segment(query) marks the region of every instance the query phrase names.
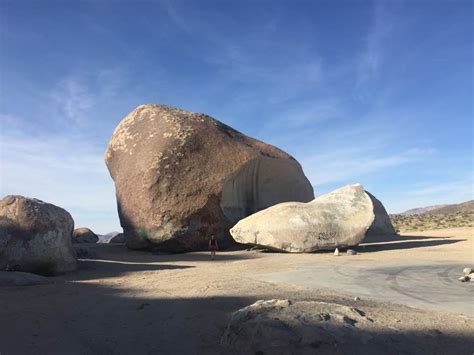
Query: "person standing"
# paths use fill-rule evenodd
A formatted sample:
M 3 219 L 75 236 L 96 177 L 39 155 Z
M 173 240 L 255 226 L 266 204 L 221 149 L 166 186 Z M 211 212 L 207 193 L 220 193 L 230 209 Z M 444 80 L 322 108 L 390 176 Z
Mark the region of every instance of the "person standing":
M 214 235 L 211 235 L 211 239 L 209 241 L 209 250 L 211 253 L 211 259 L 214 260 L 216 253 L 216 252 L 218 249 L 218 245 Z

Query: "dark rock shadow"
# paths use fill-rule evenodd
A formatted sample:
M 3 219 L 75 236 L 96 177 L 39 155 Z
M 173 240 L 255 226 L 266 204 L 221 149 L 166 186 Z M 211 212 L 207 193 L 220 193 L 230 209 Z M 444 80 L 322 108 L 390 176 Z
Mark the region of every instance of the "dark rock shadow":
M 60 278 L 66 281 L 75 281 L 92 279 L 101 279 L 119 276 L 123 274 L 132 272 L 153 271 L 181 269 L 191 268 L 194 266 L 180 265 L 154 264 L 144 263 L 136 263 L 116 261 L 92 260 L 78 260 L 78 270 L 74 272 L 66 274 Z
M 413 239 L 403 236 L 402 238 L 391 242 L 379 243 L 364 243 L 359 245 L 356 249 L 362 252 L 374 252 L 386 250 L 392 250 L 407 249 L 427 247 L 431 247 L 435 246 L 452 244 L 467 240 L 465 239 L 454 239 L 434 237 L 425 237 L 421 238 L 417 236 Z M 437 238 L 434 240 L 432 239 Z
M 4 354 L 226 354 L 250 353 L 242 349 L 227 349 L 219 343 L 233 312 L 256 301 L 255 297 L 236 296 L 202 297 L 187 298 L 163 293 L 160 297 L 146 297 L 141 293 L 136 294 L 128 290 L 86 282 L 38 286 L 27 288 L 0 289 L 0 351 Z M 429 354 L 438 353 L 471 354 L 474 347 L 474 339 L 467 334 L 445 333 L 437 329 L 438 324 L 433 324 L 432 329 L 407 331 L 378 327 L 371 330 L 360 330 L 360 340 L 344 344 L 336 338 L 332 344 L 316 343 L 312 345 L 314 352 L 300 351 L 297 341 L 284 348 L 268 348 L 271 343 L 268 338 L 257 344 L 250 344 L 252 349 L 266 354 L 277 353 L 317 353 L 382 354 Z M 317 324 L 303 324 L 307 331 L 318 332 Z M 377 315 L 369 314 L 377 325 Z M 275 299 L 283 296 L 275 291 Z M 367 343 L 361 339 L 373 339 Z M 363 312 L 364 306 L 358 306 Z M 278 326 L 278 318 L 274 323 Z
M 389 242 L 402 241 L 415 240 L 438 239 L 443 239 L 450 238 L 452 237 L 437 236 L 439 237 L 429 236 L 410 236 L 395 234 L 376 234 L 374 235 L 366 235 L 363 240 L 362 243 L 374 243 Z
M 96 244 L 81 245 L 81 254 L 78 259 L 97 260 L 103 260 L 121 262 L 144 263 L 171 262 L 188 262 L 211 261 L 210 251 L 182 253 L 177 253 L 155 252 L 143 250 L 135 250 L 127 248 L 124 244 Z M 217 263 L 225 261 L 233 261 L 249 259 L 255 257 L 250 253 L 232 253 L 234 252 L 244 250 L 249 247 L 244 245 L 240 245 L 228 250 L 218 251 L 214 262 Z

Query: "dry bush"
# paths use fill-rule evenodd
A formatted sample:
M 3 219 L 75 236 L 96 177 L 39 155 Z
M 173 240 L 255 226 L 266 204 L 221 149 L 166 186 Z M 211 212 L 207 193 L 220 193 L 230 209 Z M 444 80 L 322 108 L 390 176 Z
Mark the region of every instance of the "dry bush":
M 418 231 L 436 229 L 462 227 L 474 227 L 474 211 L 458 211 L 458 212 L 443 214 L 435 214 L 427 213 L 416 215 L 402 215 L 396 214 L 390 215 L 391 220 L 396 230 L 402 232 L 414 230 Z

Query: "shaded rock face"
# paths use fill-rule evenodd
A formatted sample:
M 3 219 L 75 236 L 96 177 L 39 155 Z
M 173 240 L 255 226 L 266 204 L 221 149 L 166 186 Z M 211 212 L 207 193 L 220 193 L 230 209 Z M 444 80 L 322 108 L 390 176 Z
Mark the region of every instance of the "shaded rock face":
M 109 243 L 125 243 L 125 238 L 123 233 L 119 233 L 110 239 Z
M 142 105 L 129 114 L 115 129 L 105 154 L 105 161 L 115 184 L 119 216 L 127 244 L 130 248 L 145 248 L 176 252 L 206 249 L 210 235 L 216 235 L 221 248 L 232 241 L 227 230 L 239 219 L 276 203 L 287 201 L 309 202 L 314 196 L 312 187 L 303 172 L 299 163 L 286 153 L 272 146 L 246 136 L 226 125 L 204 114 L 187 112 L 161 105 Z
M 78 228 L 73 231 L 72 238 L 72 242 L 75 243 L 81 244 L 82 243 L 97 243 L 99 239 L 97 235 L 91 230 L 88 228 Z
M 389 216 L 386 210 L 381 202 L 374 196 L 370 193 L 366 191 L 366 192 L 371 199 L 374 209 L 373 209 L 375 217 L 374 221 L 365 235 L 369 237 L 371 236 L 384 235 L 395 235 L 396 232 L 392 224 Z
M 70 214 L 60 207 L 35 199 L 26 198 L 21 196 L 8 196 L 0 201 L 0 270 L 8 269 L 18 271 L 23 271 L 46 275 L 62 273 L 76 269 L 77 262 L 71 239 L 74 223 Z
M 351 247 L 360 243 L 374 220 L 373 205 L 371 199 L 360 184 L 355 184 L 343 187 L 325 195 L 320 196 L 308 203 L 287 202 L 276 205 L 254 214 L 238 222 L 230 231 L 234 239 L 239 243 L 252 244 L 287 252 L 309 252 L 340 247 Z
M 231 352 L 254 354 L 260 353 L 271 354 L 302 354 L 351 353 L 355 350 L 373 351 L 379 347 L 373 342 L 374 338 L 367 332 L 372 326 L 373 320 L 366 316 L 365 312 L 358 309 L 338 304 L 312 301 L 268 300 L 261 300 L 234 313 L 224 334 L 221 339 L 221 345 Z M 379 344 L 382 352 L 386 344 Z

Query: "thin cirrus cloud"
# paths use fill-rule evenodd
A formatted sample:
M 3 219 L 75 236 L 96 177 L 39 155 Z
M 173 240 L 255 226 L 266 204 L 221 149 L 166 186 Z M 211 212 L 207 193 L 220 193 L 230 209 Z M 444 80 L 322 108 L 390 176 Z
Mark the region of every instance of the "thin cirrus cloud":
M 412 184 L 404 190 L 398 192 L 396 196 L 389 196 L 391 197 L 386 206 L 390 209 L 392 213 L 397 213 L 405 211 L 415 206 L 427 206 L 437 204 L 450 204 L 463 202 L 467 200 L 474 199 L 474 181 L 472 176 L 468 176 L 463 179 L 442 180 L 435 183 L 428 181 L 417 184 Z
M 19 133 L 14 134 L 10 131 L 8 135 L 0 134 L 1 144 L 1 165 L 2 171 L 0 183 L 0 190 L 2 195 L 17 194 L 40 199 L 61 206 L 71 213 L 75 221 L 76 226 L 84 226 L 93 225 L 98 232 L 105 233 L 118 227 L 118 220 L 116 212 L 114 188 L 104 163 L 102 154 L 89 144 L 80 143 L 84 139 L 79 135 L 67 135 L 63 137 L 30 136 Z
M 326 153 L 310 155 L 302 158 L 302 164 L 306 167 L 305 171 L 311 181 L 317 181 L 320 185 L 345 181 L 352 179 L 356 180 L 371 174 L 423 160 L 435 153 L 433 149 L 424 150 L 416 148 L 392 154 L 374 154 L 364 150 L 358 149 L 338 150 Z
M 45 101 L 50 103 L 53 116 L 62 121 L 66 120 L 67 124 L 74 129 L 91 119 L 88 115 L 93 108 L 112 98 L 116 97 L 120 90 L 124 88 L 127 77 L 126 71 L 120 68 L 113 68 L 111 69 L 104 69 L 83 73 L 75 73 L 64 78 L 57 83 L 50 92 L 46 94 Z
M 2 195 L 17 194 L 40 199 L 61 206 L 71 213 L 77 226 L 93 226 L 97 232 L 104 233 L 119 229 L 116 207 L 114 187 L 104 162 L 103 153 L 111 132 L 101 132 L 97 135 L 91 135 L 89 131 L 93 129 L 95 121 L 100 117 L 95 112 L 108 101 L 115 101 L 120 90 L 124 88 L 126 75 L 122 70 L 111 69 L 68 76 L 59 80 L 50 91 L 41 94 L 46 105 L 42 106 L 41 114 L 37 113 L 38 119 L 43 119 L 43 126 L 36 130 L 29 129 L 29 120 L 10 114 L 1 115 L 3 129 L 0 132 L 0 150 L 1 160 L 0 191 Z
M 376 76 L 381 67 L 384 54 L 384 44 L 390 40 L 390 36 L 394 28 L 393 17 L 390 12 L 395 11 L 389 7 L 389 3 L 385 2 L 376 2 L 373 11 L 374 14 L 370 30 L 366 37 L 366 48 L 359 56 L 357 68 L 357 86 L 359 87 L 365 84 Z

